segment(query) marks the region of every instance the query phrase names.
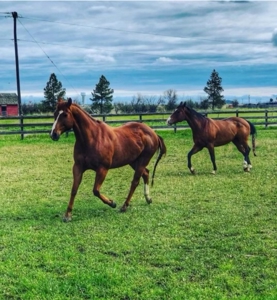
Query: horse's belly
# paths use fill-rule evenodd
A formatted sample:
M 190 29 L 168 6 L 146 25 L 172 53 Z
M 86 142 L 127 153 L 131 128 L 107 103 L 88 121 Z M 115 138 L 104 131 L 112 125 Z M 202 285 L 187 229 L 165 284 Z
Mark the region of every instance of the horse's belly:
M 111 168 L 116 168 L 121 167 L 127 165 L 136 160 L 139 155 L 142 152 L 140 151 L 132 151 L 134 152 L 126 151 L 121 151 L 123 152 L 118 152 L 114 154 L 112 161 Z
M 231 140 L 222 140 L 220 141 L 216 141 L 214 144 L 215 147 L 217 147 L 225 145 L 231 142 L 229 141 Z

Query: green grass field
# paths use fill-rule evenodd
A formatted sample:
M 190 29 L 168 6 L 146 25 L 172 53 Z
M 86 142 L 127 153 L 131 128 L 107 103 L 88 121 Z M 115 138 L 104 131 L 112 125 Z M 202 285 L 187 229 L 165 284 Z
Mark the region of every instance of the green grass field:
M 71 168 L 73 163 L 72 154 L 75 135 L 62 136 L 59 142 L 54 142 L 46 135 L 28 135 L 22 140 L 17 136 L 0 136 L 1 178 L 0 201 L 1 206 L 0 221 L 0 299 L 114 299 L 118 300 L 137 299 L 265 299 L 270 300 L 277 299 L 277 214 L 276 172 L 277 150 L 277 129 L 266 129 L 258 129 L 256 157 L 250 154 L 253 167 L 251 173 L 244 173 L 242 167 L 243 158 L 232 144 L 216 148 L 217 174 L 211 176 L 212 166 L 206 149 L 191 158 L 197 173 L 193 176 L 188 172 L 186 156 L 192 145 L 191 130 L 183 130 L 158 132 L 164 138 L 168 151 L 157 167 L 154 187 L 150 189 L 153 202 L 150 206 L 144 201 L 142 181 L 137 189 L 126 213 L 120 213 L 119 209 L 126 197 L 133 173 L 130 167 L 110 170 L 101 191 L 116 201 L 118 207 L 113 209 L 105 205 L 91 193 L 95 173 L 89 171 L 85 174 L 75 201 L 72 223 L 62 223 L 62 216 L 67 206 L 72 182 Z M 148 167 L 153 170 L 154 158 Z

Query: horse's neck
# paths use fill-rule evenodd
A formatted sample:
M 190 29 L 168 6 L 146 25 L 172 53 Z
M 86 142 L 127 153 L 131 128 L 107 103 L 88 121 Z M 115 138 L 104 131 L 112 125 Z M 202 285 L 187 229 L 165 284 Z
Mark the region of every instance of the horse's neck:
M 194 133 L 201 132 L 204 128 L 206 124 L 206 119 L 203 119 L 196 116 L 198 115 L 190 115 L 187 117 L 187 121 L 189 125 Z
M 79 141 L 83 143 L 87 143 L 90 138 L 91 140 L 91 138 L 93 134 L 97 134 L 97 121 L 95 120 L 80 108 L 76 106 L 72 109 L 72 113 L 75 121 L 75 123 L 73 127 L 74 133 L 75 133 L 76 141 Z

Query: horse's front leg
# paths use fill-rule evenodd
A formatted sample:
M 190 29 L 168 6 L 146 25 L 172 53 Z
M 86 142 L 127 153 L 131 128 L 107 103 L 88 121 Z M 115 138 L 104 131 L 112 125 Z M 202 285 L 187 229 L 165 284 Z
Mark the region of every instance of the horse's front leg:
M 187 156 L 188 162 L 188 167 L 191 173 L 194 174 L 195 174 L 195 170 L 192 166 L 191 161 L 192 154 L 193 155 L 202 150 L 203 148 L 204 147 L 195 144 L 194 145 L 190 151 L 189 152 Z
M 212 174 L 215 175 L 217 170 L 217 167 L 215 161 L 215 157 L 214 146 L 212 145 L 210 145 L 207 147 L 209 152 L 211 161 L 213 165 L 213 169 Z
M 68 222 L 72 220 L 72 211 L 74 203 L 74 200 L 78 190 L 78 188 L 82 180 L 83 172 L 82 168 L 78 165 L 75 163 L 74 162 L 73 169 L 73 183 L 71 191 L 71 194 L 67 209 L 63 218 L 64 223 L 65 222 Z
M 96 172 L 95 183 L 94 182 L 93 192 L 94 196 L 98 197 L 102 202 L 108 205 L 113 208 L 117 207 L 116 206 L 116 203 L 112 200 L 108 198 L 104 195 L 100 193 L 100 189 L 105 179 L 108 172 L 108 169 L 107 169 L 103 167 L 99 167 Z

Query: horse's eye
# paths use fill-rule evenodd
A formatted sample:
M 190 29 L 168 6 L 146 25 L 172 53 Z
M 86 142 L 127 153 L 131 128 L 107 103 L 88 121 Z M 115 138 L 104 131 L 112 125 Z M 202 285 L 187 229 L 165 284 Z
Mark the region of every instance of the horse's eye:
M 67 113 L 64 113 L 63 116 L 66 117 L 67 117 Z

